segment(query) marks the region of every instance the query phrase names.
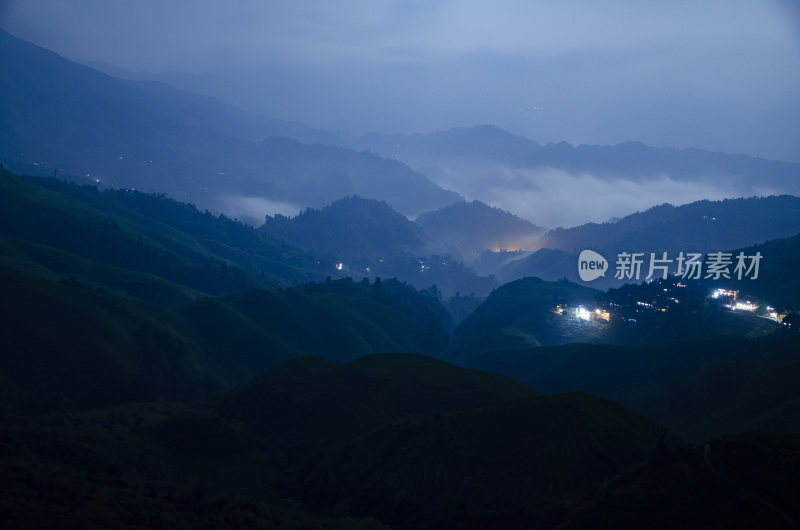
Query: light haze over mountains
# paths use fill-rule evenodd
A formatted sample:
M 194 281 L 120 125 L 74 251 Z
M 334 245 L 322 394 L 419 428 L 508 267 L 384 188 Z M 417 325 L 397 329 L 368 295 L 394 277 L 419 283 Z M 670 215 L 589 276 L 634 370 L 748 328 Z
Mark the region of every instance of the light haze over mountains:
M 487 122 L 542 142 L 612 144 L 634 140 L 657 146 L 694 147 L 800 162 L 800 106 L 795 95 L 800 89 L 799 13 L 793 2 L 765 1 L 642 4 L 617 0 L 600 4 L 585 1 L 532 3 L 516 0 L 498 2 L 488 11 L 478 2 L 439 1 L 425 2 L 358 1 L 335 5 L 322 2 L 249 2 L 236 9 L 212 1 L 140 2 L 132 4 L 87 0 L 66 3 L 55 0 L 5 1 L 0 9 L 0 25 L 9 32 L 85 64 L 105 63 L 136 77 L 164 80 L 180 88 L 208 94 L 248 110 L 325 129 L 363 132 L 426 132 Z

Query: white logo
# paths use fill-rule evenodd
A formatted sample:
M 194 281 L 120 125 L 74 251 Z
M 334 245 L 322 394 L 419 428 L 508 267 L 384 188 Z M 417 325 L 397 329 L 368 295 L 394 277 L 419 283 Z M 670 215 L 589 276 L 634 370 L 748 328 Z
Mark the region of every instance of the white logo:
M 591 250 L 584 250 L 579 254 L 578 265 L 578 272 L 582 281 L 589 282 L 605 275 L 608 268 L 608 262 L 603 256 L 596 252 Z

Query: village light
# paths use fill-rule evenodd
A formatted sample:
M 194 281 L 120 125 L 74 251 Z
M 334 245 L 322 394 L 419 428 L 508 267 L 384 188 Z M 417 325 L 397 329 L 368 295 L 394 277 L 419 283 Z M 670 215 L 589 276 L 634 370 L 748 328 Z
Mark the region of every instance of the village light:
M 581 306 L 576 309 L 576 315 L 579 319 L 584 320 L 591 320 L 591 312 L 586 309 L 585 307 Z

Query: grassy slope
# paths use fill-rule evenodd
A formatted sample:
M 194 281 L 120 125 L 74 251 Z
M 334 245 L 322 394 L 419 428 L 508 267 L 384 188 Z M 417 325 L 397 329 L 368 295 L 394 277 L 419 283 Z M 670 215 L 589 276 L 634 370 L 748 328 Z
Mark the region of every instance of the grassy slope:
M 200 212 L 192 207 L 166 198 L 129 191 L 99 191 L 89 186 L 81 187 L 51 179 L 34 179 L 0 171 L 0 231 L 8 238 L 55 249 L 104 265 L 159 276 L 168 281 L 213 294 L 237 291 L 252 286 L 278 286 L 301 280 L 324 278 L 321 272 L 315 272 L 316 261 L 298 250 L 266 239 L 250 228 L 228 219 Z M 51 265 L 58 273 L 68 268 L 63 255 L 56 257 L 39 251 L 35 257 L 44 266 Z M 30 248 L 17 251 L 30 256 Z
M 798 272 L 800 268 L 800 234 L 792 237 L 772 240 L 762 244 L 743 249 L 746 255 L 750 256 L 759 251 L 763 257 L 760 265 L 759 278 L 755 280 L 750 280 L 740 287 L 750 294 L 758 296 L 783 310 L 792 310 L 800 313 L 800 276 Z M 739 254 L 737 250 L 734 255 Z
M 163 399 L 191 400 L 205 398 L 222 387 L 219 379 L 196 365 L 193 359 L 196 353 L 188 341 L 158 320 L 158 307 L 120 297 L 94 288 L 67 281 L 46 281 L 33 276 L 11 271 L 0 271 L 0 282 L 2 286 L 0 330 L 4 345 L 0 361 L 0 371 L 23 390 L 25 407 L 51 409 L 65 406 L 92 407 L 124 402 Z
M 170 318 L 176 328 L 210 351 L 224 354 L 224 359 L 209 360 L 217 370 L 241 384 L 279 361 L 300 355 L 317 355 L 336 360 L 351 360 L 364 354 L 403 351 L 416 351 L 434 355 L 443 350 L 447 342 L 448 316 L 437 300 L 416 292 L 412 288 L 395 281 L 383 281 L 381 287 L 344 280 L 302 286 L 275 292 L 256 290 L 220 299 L 204 299 L 172 312 Z
M 437 354 L 447 344 L 447 314 L 438 302 L 398 282 L 383 281 L 379 297 L 374 298 L 375 286 L 343 280 L 274 292 L 254 290 L 220 299 L 201 298 L 187 305 L 167 307 L 135 300 L 106 289 L 69 280 L 49 279 L 13 270 L 0 269 L 0 285 L 3 291 L 0 330 L 5 346 L 0 362 L 0 373 L 20 387 L 28 407 L 50 409 L 71 406 L 83 408 L 157 399 L 189 400 L 206 398 L 224 388 L 243 383 L 282 360 L 309 353 L 346 361 L 368 353 L 414 350 Z M 19 392 L 11 391 L 8 403 L 20 402 Z

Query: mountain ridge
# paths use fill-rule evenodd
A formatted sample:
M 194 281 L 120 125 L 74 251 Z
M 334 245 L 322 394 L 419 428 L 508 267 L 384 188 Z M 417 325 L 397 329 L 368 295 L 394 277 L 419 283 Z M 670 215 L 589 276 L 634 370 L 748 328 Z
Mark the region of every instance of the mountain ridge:
M 388 201 L 405 213 L 414 214 L 455 201 L 459 195 L 441 188 L 401 163 L 343 148 L 287 140 L 277 144 L 263 139 L 275 133 L 267 122 L 257 144 L 229 134 L 241 125 L 252 136 L 259 119 L 210 99 L 152 85 L 120 81 L 17 38 L 0 29 L 0 87 L 5 95 L 0 104 L 0 158 L 7 167 L 25 173 L 71 175 L 78 180 L 92 180 L 106 185 L 164 192 L 178 199 L 218 211 L 231 208 L 218 200 L 220 194 L 294 202 L 304 205 L 320 205 L 354 192 Z M 292 186 L 294 179 L 306 182 L 300 186 Z

